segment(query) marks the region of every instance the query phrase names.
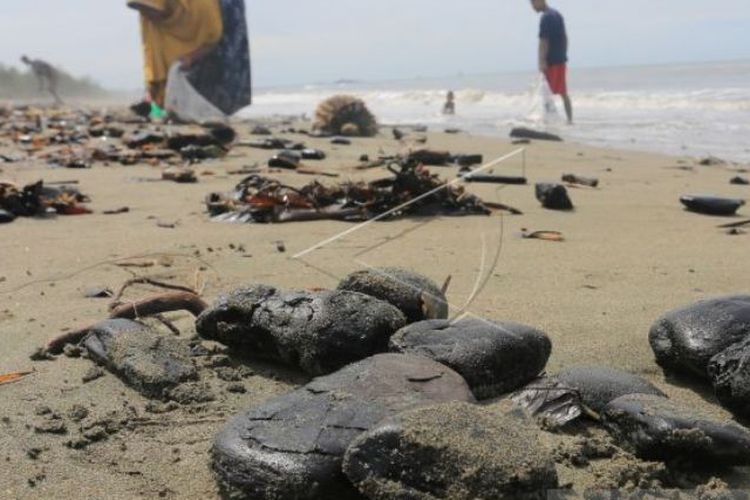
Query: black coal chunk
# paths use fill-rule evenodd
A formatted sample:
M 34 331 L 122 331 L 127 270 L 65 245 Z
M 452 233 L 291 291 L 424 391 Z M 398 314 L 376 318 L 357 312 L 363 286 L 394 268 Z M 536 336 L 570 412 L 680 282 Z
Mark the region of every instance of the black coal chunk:
M 729 466 L 750 465 L 750 432 L 740 425 L 727 421 L 716 421 L 692 408 L 683 407 L 659 396 L 636 394 L 621 397 L 611 402 L 606 406 L 603 417 L 604 424 L 624 448 L 635 453 L 638 457 L 649 460 L 657 460 L 688 463 L 694 466 L 702 466 L 711 467 L 719 465 Z
M 541 131 L 534 130 L 522 127 L 511 129 L 510 137 L 517 139 L 526 139 L 543 140 L 561 142 L 562 138 L 557 135 Z
M 708 364 L 711 358 L 733 344 L 744 339 L 750 335 L 750 295 L 735 295 L 706 300 L 671 311 L 658 320 L 650 329 L 649 340 L 658 364 L 666 370 L 681 374 L 688 374 L 706 378 Z
M 551 352 L 551 342 L 545 333 L 527 326 L 509 322 L 494 322 L 473 318 L 468 318 L 453 322 L 442 320 L 432 320 L 412 324 L 398 331 L 390 340 L 390 351 L 422 355 L 451 367 L 464 377 L 477 398 L 486 399 L 518 389 L 537 377 L 543 371 Z
M 432 280 L 422 275 L 407 270 L 395 268 L 379 268 L 363 270 L 355 272 L 344 278 L 338 286 L 338 289 L 362 293 L 389 302 L 405 314 L 409 322 L 414 322 L 426 319 L 444 319 L 448 317 L 448 310 L 447 299 L 441 290 Z
M 198 372 L 191 360 L 189 343 L 172 337 L 162 336 L 143 324 L 134 321 L 122 319 L 114 319 L 105 321 L 94 326 L 84 341 L 84 345 L 93 361 L 102 365 L 115 374 L 124 382 L 146 396 L 159 399 L 168 399 L 168 391 L 182 383 L 198 379 Z
M 547 499 L 547 491 L 558 487 L 558 478 L 551 456 L 539 445 L 539 434 L 532 422 L 521 415 L 509 414 L 465 403 L 446 403 L 434 406 L 416 409 L 397 415 L 358 437 L 347 450 L 343 467 L 345 474 L 367 498 L 381 500 L 394 498 L 409 499 L 481 498 L 490 499 Z
M 223 343 L 246 354 L 283 362 L 300 368 L 309 374 L 318 375 L 330 373 L 348 364 L 387 350 L 388 340 L 393 333 L 407 323 L 401 311 L 388 303 L 363 294 L 346 291 L 282 291 L 270 286 L 257 285 L 235 291 L 221 298 L 197 319 L 196 328 L 201 337 Z
M 665 394 L 644 378 L 625 372 L 601 366 L 577 366 L 564 369 L 556 376 L 562 386 L 577 390 L 583 404 L 597 412 L 601 412 L 608 403 L 619 397 L 630 394 L 647 394 L 665 397 Z
M 545 208 L 555 210 L 573 210 L 574 208 L 573 204 L 568 195 L 567 189 L 562 184 L 546 183 L 536 183 L 535 190 L 536 197 Z
M 469 388 L 461 377 L 447 367 L 422 357 L 394 354 L 381 354 L 351 365 L 331 375 L 316 379 L 297 391 L 275 398 L 259 407 L 248 410 L 231 420 L 216 438 L 212 450 L 212 467 L 225 494 L 256 499 L 346 499 L 361 498 L 341 470 L 343 456 L 351 441 L 386 418 L 408 409 L 448 401 L 473 401 Z
M 724 406 L 733 412 L 744 417 L 750 416 L 750 337 L 746 337 L 744 340 L 732 345 L 712 358 L 708 366 L 708 374 L 714 388 L 717 397 Z
M 12 213 L 8 211 L 1 209 L 0 210 L 0 224 L 13 222 L 15 220 L 16 216 Z
M 681 203 L 690 211 L 708 215 L 727 216 L 735 214 L 739 208 L 745 204 L 745 200 L 725 198 L 713 196 L 691 195 L 687 195 L 680 198 Z

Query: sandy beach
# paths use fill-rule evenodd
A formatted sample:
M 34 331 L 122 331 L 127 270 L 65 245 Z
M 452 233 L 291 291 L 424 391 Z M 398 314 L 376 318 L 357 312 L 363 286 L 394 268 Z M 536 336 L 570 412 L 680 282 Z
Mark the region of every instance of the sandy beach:
M 426 147 L 458 154 L 482 154 L 487 162 L 524 147 L 525 151 L 492 169 L 496 174 L 527 175 L 529 186 L 468 185 L 467 189 L 485 200 L 504 203 L 520 209 L 524 215 L 412 218 L 373 223 L 296 260 L 295 254 L 355 226 L 351 223 L 330 221 L 266 225 L 211 222 L 203 201 L 208 192 L 230 191 L 243 176 L 227 173 L 242 167 L 266 163 L 272 152 L 235 146 L 225 158 L 196 165 L 199 182 L 185 185 L 162 181 L 160 167 L 95 164 L 90 170 L 54 169 L 37 160 L 0 164 L 0 178 L 21 185 L 36 181 L 78 181 L 77 187 L 91 197 L 93 214 L 45 219 L 22 218 L 0 227 L 0 372 L 34 371 L 19 382 L 0 386 L 0 496 L 4 498 L 219 498 L 219 493 L 209 467 L 209 450 L 216 433 L 233 414 L 306 383 L 307 376 L 271 363 L 246 361 L 253 373 L 242 380 L 246 393 L 228 392 L 228 383 L 205 366 L 206 380 L 217 397 L 214 401 L 178 407 L 166 413 L 110 373 L 85 384 L 82 379 L 93 366 L 88 359 L 60 356 L 53 361 L 31 362 L 28 355 L 56 335 L 107 318 L 108 299 L 84 298 L 86 289 L 103 286 L 116 291 L 129 277 L 142 276 L 201 288 L 207 302 L 244 284 L 265 283 L 293 289 L 332 288 L 347 274 L 365 265 L 402 267 L 420 272 L 440 283 L 452 276 L 448 297 L 454 313 L 463 309 L 477 284 L 488 278 L 467 311 L 483 318 L 522 322 L 547 332 L 554 345 L 547 372 L 578 364 L 602 364 L 646 377 L 674 400 L 727 419 L 730 415 L 718 405 L 709 389 L 665 379 L 648 344 L 648 329 L 663 312 L 703 298 L 750 291 L 750 268 L 746 264 L 750 234 L 729 235 L 717 226 L 750 216 L 750 208 L 743 207 L 737 219 L 705 216 L 685 211 L 678 198 L 687 193 L 707 193 L 747 199 L 750 187 L 729 185 L 740 165 L 700 166 L 697 159 L 590 147 L 567 142 L 512 145 L 510 140 L 429 130 Z M 396 154 L 415 145 L 396 141 L 386 127 L 374 139 L 353 139 L 351 146 L 332 146 L 329 140 L 279 132 L 283 127 L 270 123 L 275 134 L 326 151 L 328 158 L 311 166 L 341 174 L 337 179 L 320 177 L 322 183 L 381 178 L 385 169 L 356 170 L 361 155 Z M 534 196 L 534 182 L 558 181 L 568 172 L 600 179 L 599 188 L 568 188 L 576 211 L 566 213 L 544 210 Z M 604 460 L 583 468 L 557 464 L 561 483 L 578 489 L 611 487 L 600 471 L 608 467 Z M 61 415 L 68 433 L 39 433 L 34 427 L 49 411 Z M 105 427 L 107 436 L 78 450 L 72 443 L 86 425 Z M 737 469 L 719 474 L 732 487 L 750 487 L 750 470 Z M 521 238 L 523 230 L 559 230 L 566 241 L 554 242 Z M 195 334 L 193 319 L 188 313 L 168 314 L 186 338 Z M 291 172 L 268 174 L 296 187 L 315 178 Z M 430 167 L 431 171 L 448 180 L 456 179 L 457 167 Z M 136 285 L 127 292 L 130 299 L 148 296 L 155 289 Z M 249 139 L 250 123 L 236 122 L 241 139 Z M 0 138 L 0 152 L 15 151 L 11 142 Z M 101 212 L 128 206 L 129 212 L 107 216 Z M 76 421 L 81 406 L 88 415 Z M 148 267 L 120 267 L 125 262 Z

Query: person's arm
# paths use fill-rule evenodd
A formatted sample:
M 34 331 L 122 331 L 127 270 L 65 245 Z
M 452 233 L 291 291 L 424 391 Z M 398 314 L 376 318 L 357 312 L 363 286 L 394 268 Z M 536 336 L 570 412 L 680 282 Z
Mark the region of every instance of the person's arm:
M 539 59 L 538 63 L 539 71 L 544 73 L 548 68 L 548 62 L 547 64 L 549 49 L 549 41 L 545 38 L 540 38 L 539 49 Z

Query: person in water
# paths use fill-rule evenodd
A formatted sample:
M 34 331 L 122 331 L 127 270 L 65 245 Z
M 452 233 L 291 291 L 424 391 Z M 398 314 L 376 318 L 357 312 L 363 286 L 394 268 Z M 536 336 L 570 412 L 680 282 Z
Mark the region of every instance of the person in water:
M 443 108 L 443 114 L 450 115 L 455 115 L 455 97 L 453 91 L 449 91 L 446 97 L 446 101 Z
M 559 12 L 548 5 L 547 0 L 531 0 L 532 7 L 536 12 L 541 13 L 541 18 L 539 36 L 539 70 L 545 75 L 553 94 L 561 96 L 564 104 L 569 125 L 573 123 L 573 107 L 568 93 L 567 84 L 568 38 L 564 18 Z

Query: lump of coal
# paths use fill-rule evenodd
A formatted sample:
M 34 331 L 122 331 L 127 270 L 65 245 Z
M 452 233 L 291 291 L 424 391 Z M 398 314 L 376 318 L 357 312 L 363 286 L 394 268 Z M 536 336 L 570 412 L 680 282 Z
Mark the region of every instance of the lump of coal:
M 13 222 L 15 220 L 16 216 L 10 212 L 6 211 L 7 210 L 0 209 L 0 224 Z
M 661 391 L 645 379 L 632 374 L 601 366 L 578 366 L 565 369 L 558 374 L 557 378 L 563 386 L 577 390 L 584 405 L 597 412 L 601 412 L 608 403 L 619 397 L 630 394 L 647 394 L 666 397 Z
M 342 458 L 351 441 L 385 418 L 415 407 L 451 401 L 472 402 L 473 398 L 465 381 L 448 367 L 422 357 L 394 354 L 381 354 L 351 365 L 331 375 L 315 379 L 304 387 L 292 393 L 275 398 L 261 406 L 244 412 L 229 422 L 216 438 L 212 450 L 212 466 L 225 493 L 257 499 L 293 498 L 298 499 L 340 499 L 361 498 L 341 471 Z
M 730 180 L 730 183 L 734 185 L 750 185 L 750 179 L 740 176 L 736 176 Z
M 534 379 L 543 371 L 551 352 L 551 342 L 545 333 L 524 325 L 508 322 L 492 322 L 480 319 L 468 318 L 453 322 L 442 320 L 432 320 L 412 324 L 398 331 L 390 340 L 390 351 L 421 355 L 450 366 L 465 378 L 477 398 L 486 399 L 515 390 Z
M 706 370 L 710 359 L 731 345 L 742 340 L 750 335 L 750 295 L 737 295 L 706 300 L 668 312 L 653 325 L 649 334 L 649 340 L 657 362 L 664 369 L 675 373 L 696 375 L 702 378 L 707 376 Z
M 717 197 L 713 196 L 691 195 L 687 195 L 680 198 L 681 203 L 690 211 L 708 215 L 726 216 L 735 214 L 737 210 L 745 204 L 745 200 Z
M 697 466 L 713 466 L 718 465 L 737 466 L 750 464 L 750 432 L 737 424 L 727 421 L 716 421 L 692 408 L 682 407 L 665 398 L 652 395 L 634 394 L 617 398 L 606 406 L 603 417 L 604 424 L 623 447 L 633 452 L 642 459 L 692 463 Z
M 466 403 L 448 403 L 412 410 L 389 419 L 356 439 L 347 451 L 343 467 L 345 474 L 368 499 L 385 500 L 394 498 L 425 499 L 455 498 L 516 499 L 547 499 L 547 491 L 558 487 L 558 480 L 553 459 L 539 444 L 539 435 L 532 422 L 519 415 L 501 413 Z
M 169 390 L 184 382 L 198 379 L 198 373 L 190 358 L 190 349 L 188 343 L 171 337 L 161 336 L 141 323 L 123 319 L 113 319 L 95 325 L 83 342 L 92 360 L 104 366 L 127 384 L 146 396 L 161 399 L 166 398 Z
M 521 127 L 512 129 L 510 136 L 511 138 L 520 139 L 525 139 L 544 140 L 551 141 L 562 142 L 562 138 L 559 136 L 553 134 Z
M 545 208 L 555 210 L 573 210 L 574 206 L 568 195 L 567 190 L 563 185 L 551 183 L 536 183 L 535 190 L 536 198 L 540 201 Z
M 750 336 L 741 341 L 732 345 L 712 358 L 708 366 L 708 374 L 717 396 L 721 403 L 733 412 L 746 417 L 750 415 Z
M 196 330 L 204 338 L 217 341 L 248 354 L 280 361 L 295 366 L 313 375 L 330 373 L 348 364 L 387 350 L 388 340 L 393 333 L 407 323 L 404 315 L 396 308 L 388 303 L 363 294 L 341 290 L 316 292 L 302 291 L 282 291 L 270 286 L 258 285 L 238 290 L 220 299 L 197 319 Z
M 338 289 L 362 293 L 388 302 L 400 309 L 406 316 L 409 322 L 421 321 L 425 319 L 446 319 L 448 315 L 447 299 L 439 287 L 430 279 L 422 275 L 406 270 L 395 268 L 379 268 L 359 271 L 355 272 L 344 278 L 338 286 Z

